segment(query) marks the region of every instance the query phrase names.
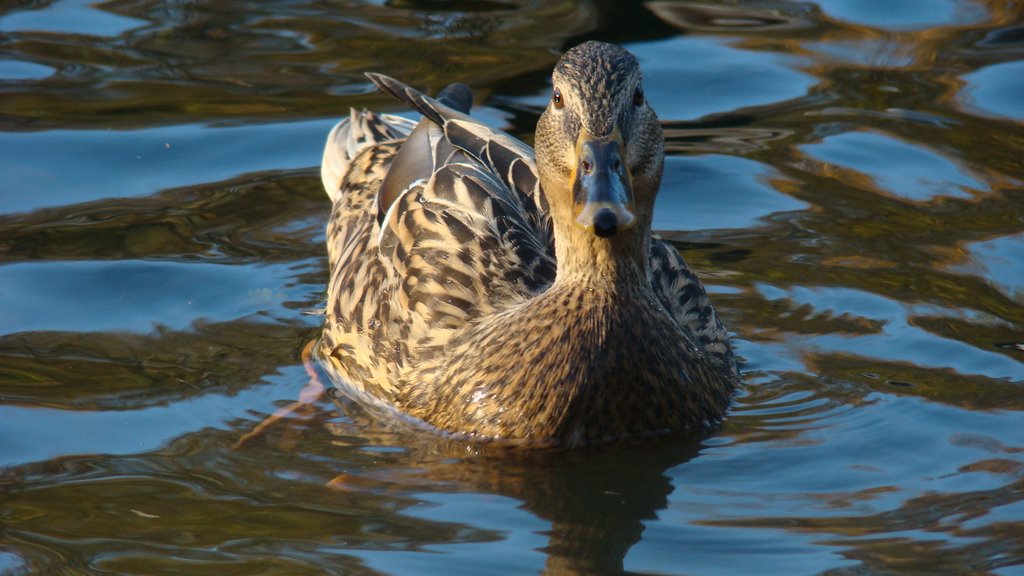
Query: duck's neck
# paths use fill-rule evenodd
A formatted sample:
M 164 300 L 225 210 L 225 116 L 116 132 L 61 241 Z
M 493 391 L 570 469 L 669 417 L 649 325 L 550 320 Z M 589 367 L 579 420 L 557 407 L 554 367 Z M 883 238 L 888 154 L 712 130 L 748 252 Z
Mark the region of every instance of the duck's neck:
M 574 287 L 618 293 L 650 289 L 648 256 L 650 235 L 647 226 L 639 226 L 617 233 L 609 238 L 600 238 L 591 231 L 570 223 L 555 230 L 555 247 L 557 262 L 557 274 L 553 288 L 562 289 Z

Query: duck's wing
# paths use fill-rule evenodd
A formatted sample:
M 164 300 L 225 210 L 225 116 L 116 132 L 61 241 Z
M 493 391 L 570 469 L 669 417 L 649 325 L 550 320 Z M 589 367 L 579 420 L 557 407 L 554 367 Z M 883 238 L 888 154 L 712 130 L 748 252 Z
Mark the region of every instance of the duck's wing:
M 728 338 L 728 331 L 713 308 L 704 288 L 696 275 L 686 263 L 675 247 L 654 234 L 651 245 L 650 262 L 652 274 L 652 285 L 661 302 L 698 349 L 708 358 L 720 366 L 736 371 L 736 362 Z
M 469 116 L 392 79 L 373 75 L 374 82 L 423 114 L 428 123 L 424 138 L 409 141 L 404 145 L 424 148 L 410 151 L 427 157 L 430 171 L 425 177 L 406 176 L 393 200 L 382 200 L 377 243 L 380 264 L 385 273 L 381 289 L 383 296 L 374 333 L 375 339 L 395 343 L 395 362 L 403 367 L 400 372 L 421 371 L 404 379 L 422 381 L 432 362 L 457 332 L 476 319 L 511 307 L 539 293 L 555 279 L 555 264 L 550 219 L 541 198 L 532 150 L 517 140 L 476 122 Z
M 404 102 L 423 115 L 432 130 L 441 129 L 416 145 L 428 148 L 432 166 L 428 178 L 411 181 L 383 215 L 380 244 L 382 254 L 395 263 L 410 261 L 411 252 L 424 249 L 425 244 L 461 255 L 460 264 L 439 262 L 435 274 L 453 273 L 444 278 L 448 287 L 459 272 L 473 274 L 486 284 L 516 286 L 532 293 L 551 282 L 554 276 L 553 238 L 547 204 L 541 194 L 533 150 L 514 137 L 483 125 L 465 113 L 471 100 L 467 87 L 460 85 L 454 97 L 439 101 L 387 76 L 372 73 L 366 75 L 384 91 Z M 500 295 L 480 291 L 478 305 L 501 300 Z M 469 262 L 468 252 L 485 256 L 481 262 Z M 461 102 L 461 110 L 444 103 Z M 417 271 L 422 278 L 426 271 Z
M 461 103 L 466 109 L 457 109 L 424 94 L 391 77 L 369 72 L 368 77 L 382 90 L 410 106 L 443 131 L 444 139 L 435 149 L 444 149 L 444 145 L 449 145 L 468 155 L 472 162 L 484 169 L 502 184 L 502 192 L 515 204 L 534 227 L 545 244 L 553 247 L 553 233 L 547 202 L 541 192 L 538 171 L 533 150 L 521 141 L 501 131 L 491 129 L 465 113 L 468 108 L 466 101 L 468 88 L 461 85 L 456 97 L 444 101 Z

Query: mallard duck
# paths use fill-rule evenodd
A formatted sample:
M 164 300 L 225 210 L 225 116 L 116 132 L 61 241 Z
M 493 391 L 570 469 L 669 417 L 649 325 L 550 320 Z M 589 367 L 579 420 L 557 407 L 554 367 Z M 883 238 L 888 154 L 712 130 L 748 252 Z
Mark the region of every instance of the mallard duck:
M 537 125 L 534 151 L 519 140 L 476 121 L 468 113 L 473 99 L 469 87 L 453 83 L 434 99 L 388 76 L 367 74 L 377 86 L 423 115 L 418 124 L 397 116 L 354 110 L 329 133 L 321 176 L 333 206 L 327 230 L 330 278 L 321 350 L 340 387 L 350 395 L 391 406 L 442 431 L 465 437 L 532 445 L 578 446 L 632 436 L 695 432 L 722 419 L 739 376 L 728 336 L 701 283 L 675 249 L 651 233 L 652 213 L 664 165 L 664 141 L 658 118 L 644 96 L 638 62 L 625 48 L 588 41 L 566 52 L 554 68 L 552 96 Z

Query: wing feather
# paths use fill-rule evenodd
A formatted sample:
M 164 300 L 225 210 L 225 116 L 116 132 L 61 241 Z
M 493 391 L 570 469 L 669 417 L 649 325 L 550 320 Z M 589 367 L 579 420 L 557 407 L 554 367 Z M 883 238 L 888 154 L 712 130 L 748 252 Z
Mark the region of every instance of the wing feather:
M 696 275 L 674 247 L 655 235 L 652 240 L 650 259 L 653 286 L 662 303 L 694 345 L 716 364 L 736 370 L 736 362 L 728 338 L 728 331 L 713 308 L 704 288 Z
M 442 128 L 449 143 L 469 155 L 505 184 L 494 192 L 507 196 L 519 204 L 521 210 L 533 224 L 540 238 L 550 247 L 553 255 L 553 236 L 548 204 L 541 191 L 534 153 L 529 146 L 506 133 L 493 129 L 397 80 L 381 74 L 367 73 L 368 77 L 383 91 L 402 101 Z
M 325 147 L 321 167 L 321 174 L 324 187 L 331 199 L 336 202 L 340 197 L 340 188 L 343 177 L 349 172 L 355 158 L 363 151 L 380 143 L 402 138 L 408 135 L 415 125 L 412 121 L 401 117 L 387 114 L 377 114 L 371 111 L 350 109 L 350 116 L 337 123 L 329 133 Z

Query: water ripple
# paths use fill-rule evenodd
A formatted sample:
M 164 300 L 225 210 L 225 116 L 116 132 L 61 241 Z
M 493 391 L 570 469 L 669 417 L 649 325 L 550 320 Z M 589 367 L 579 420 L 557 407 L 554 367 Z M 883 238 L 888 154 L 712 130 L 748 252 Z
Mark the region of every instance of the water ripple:
M 0 416 L 1 573 L 345 574 L 486 572 L 607 573 L 1012 573 L 1024 564 L 1020 535 L 1024 486 L 1024 316 L 1020 240 L 1024 231 L 1024 171 L 1020 133 L 1021 25 L 1017 4 L 990 0 L 671 2 L 446 1 L 326 3 L 60 1 L 5 4 L 0 15 Z M 649 441 L 577 451 L 513 451 L 433 435 L 401 420 L 313 392 L 324 376 L 302 363 L 301 350 L 319 333 L 327 266 L 323 245 L 329 208 L 315 169 L 326 130 L 352 106 L 399 112 L 402 105 L 375 91 L 362 72 L 380 70 L 433 93 L 456 79 L 472 85 L 479 117 L 528 140 L 550 96 L 549 70 L 561 51 L 584 38 L 618 42 L 637 54 L 645 74 L 645 91 L 663 120 L 669 153 L 654 221 L 702 278 L 737 347 L 745 381 L 726 420 L 705 437 Z

